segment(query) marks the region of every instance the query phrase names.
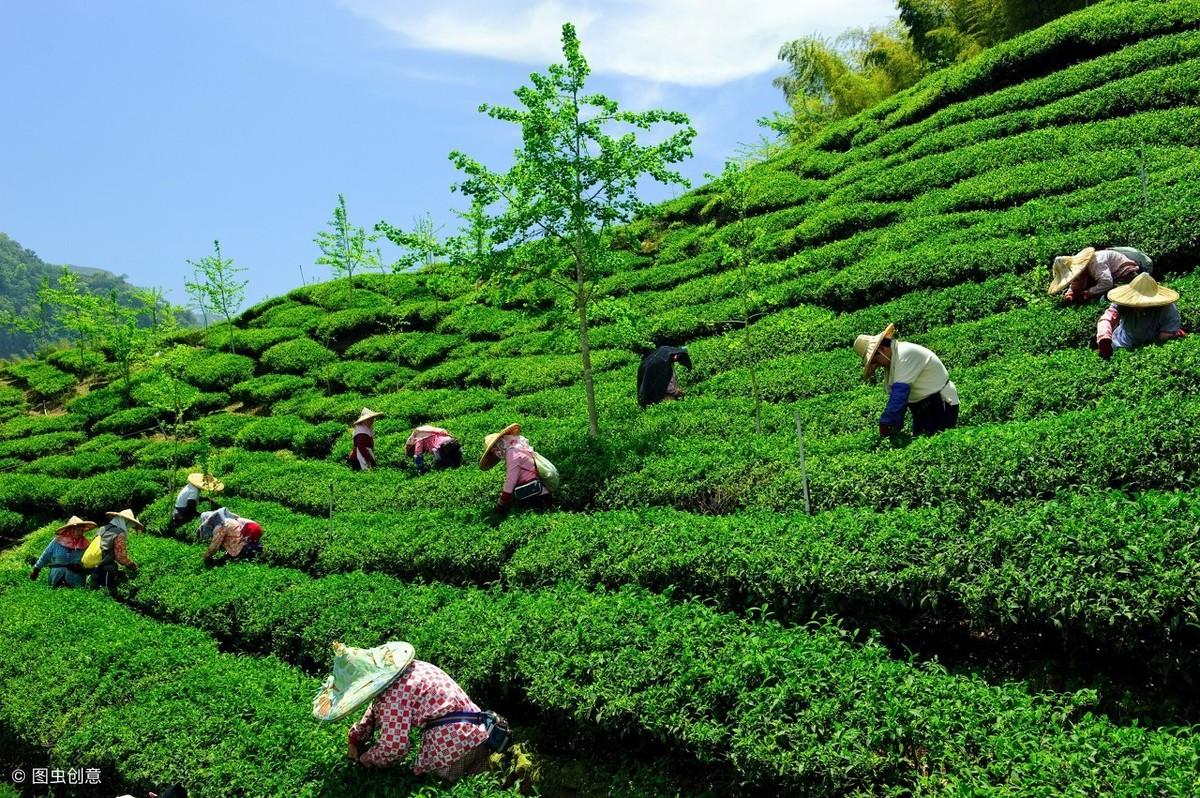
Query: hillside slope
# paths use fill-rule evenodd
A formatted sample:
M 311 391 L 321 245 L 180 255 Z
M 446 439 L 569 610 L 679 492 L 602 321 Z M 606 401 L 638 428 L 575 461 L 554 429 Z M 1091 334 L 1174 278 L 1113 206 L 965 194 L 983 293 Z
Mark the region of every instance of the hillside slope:
M 1100 307 L 1062 307 L 1044 293 L 1051 257 L 1092 245 L 1133 244 L 1149 253 L 1180 298 L 1185 328 L 1200 324 L 1200 1 L 1102 3 L 1003 44 L 752 170 L 744 220 L 715 185 L 698 188 L 628 227 L 602 289 L 625 302 L 641 337 L 690 341 L 695 370 L 679 372 L 686 401 L 638 409 L 628 316 L 602 314 L 592 336 L 603 440 L 588 441 L 575 338 L 558 299 L 533 288 L 503 298 L 438 271 L 310 285 L 251 308 L 235 323 L 236 356 L 221 351 L 228 329 L 189 342 L 185 378 L 204 393 L 181 444 L 152 435 L 159 414 L 91 376 L 92 389 L 49 416 L 30 412 L 56 382 L 74 386 L 68 357 L 10 372 L 0 391 L 0 535 L 14 542 L 0 562 L 0 673 L 12 688 L 0 701 L 0 764 L 97 762 L 115 781 L 144 786 L 170 773 L 199 795 L 343 795 L 415 790 L 416 781 L 397 775 L 369 785 L 340 762 L 343 730 L 308 723 L 305 702 L 330 664 L 329 643 L 408 639 L 484 703 L 500 707 L 560 769 L 547 774 L 548 794 L 943 795 L 1195 795 L 1200 789 L 1198 670 L 1200 663 L 1200 335 L 1102 360 L 1087 348 Z M 851 342 L 888 324 L 942 356 L 963 397 L 961 427 L 928 439 L 879 440 L 880 385 L 864 385 Z M 488 514 L 503 477 L 468 467 L 417 477 L 402 450 L 411 425 L 434 422 L 458 435 L 471 458 L 486 435 L 514 421 L 565 478 L 560 510 L 497 520 Z M 51 520 L 133 506 L 149 525 L 130 547 L 143 568 L 120 604 L 28 583 L 27 566 L 49 539 Z M 203 463 L 224 479 L 227 505 L 266 528 L 264 558 L 206 572 L 192 540 L 165 532 L 170 500 L 186 465 Z M 755 262 L 753 349 L 727 321 L 743 313 L 739 276 L 722 259 L 722 242 L 747 242 Z M 381 412 L 375 472 L 349 472 L 347 425 L 365 404 Z M 758 364 L 765 398 L 762 434 L 755 434 L 746 368 Z M 795 417 L 803 423 L 813 513 L 805 514 Z M 75 697 L 96 689 L 101 673 L 116 705 L 98 713 Z M 445 794 L 493 794 L 497 788 L 476 780 Z

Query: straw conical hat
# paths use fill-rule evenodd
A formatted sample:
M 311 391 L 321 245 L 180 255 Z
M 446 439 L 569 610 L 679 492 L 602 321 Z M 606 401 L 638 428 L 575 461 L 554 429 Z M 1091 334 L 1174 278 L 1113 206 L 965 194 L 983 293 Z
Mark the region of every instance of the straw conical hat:
M 352 423 L 356 425 L 382 416 L 382 412 L 373 411 L 368 408 L 364 407 L 361 412 L 359 417 Z
M 1114 288 L 1108 292 L 1107 296 L 1109 300 L 1123 306 L 1135 308 L 1144 308 L 1165 306 L 1173 303 L 1178 300 L 1179 296 L 1178 292 L 1160 285 L 1147 273 L 1139 273 L 1131 283 Z
M 106 516 L 110 518 L 119 517 L 134 525 L 138 529 L 144 529 L 144 525 L 137 519 L 131 509 L 125 509 L 119 512 L 106 512 Z
M 868 378 L 873 372 L 875 368 L 872 359 L 882 342 L 894 336 L 895 324 L 889 324 L 881 334 L 875 336 L 859 335 L 853 345 L 854 351 L 863 359 L 864 367 L 863 375 L 864 379 Z
M 224 484 L 211 475 L 207 475 L 197 472 L 188 474 L 187 482 L 198 489 L 213 492 L 219 492 L 223 490 Z
M 93 522 L 82 519 L 74 514 L 67 523 L 55 530 L 55 535 L 60 534 L 70 529 L 78 527 L 82 527 L 81 532 L 95 528 L 97 525 Z
M 349 647 L 338 642 L 332 643 L 335 654 L 332 674 L 328 676 L 313 701 L 313 715 L 318 721 L 329 722 L 339 719 L 383 692 L 415 659 L 415 650 L 408 642 L 396 641 L 368 649 Z
M 494 452 L 495 444 L 504 436 L 512 434 L 520 434 L 520 425 L 516 423 L 509 425 L 500 431 L 496 433 L 486 436 L 479 466 L 481 470 L 489 470 L 499 461 Z
M 1047 291 L 1052 295 L 1060 293 L 1085 271 L 1095 256 L 1096 251 L 1094 247 L 1086 247 L 1074 256 L 1060 256 L 1055 258 L 1052 264 L 1052 279 Z

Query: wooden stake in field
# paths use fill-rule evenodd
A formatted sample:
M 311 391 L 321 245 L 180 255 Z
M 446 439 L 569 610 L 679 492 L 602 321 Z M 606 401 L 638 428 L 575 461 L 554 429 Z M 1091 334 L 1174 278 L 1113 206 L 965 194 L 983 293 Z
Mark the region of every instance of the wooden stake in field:
M 805 504 L 805 513 L 811 515 L 811 510 L 809 488 L 806 467 L 802 426 L 799 412 L 797 410 L 794 414 L 800 461 L 802 476 L 803 492 Z

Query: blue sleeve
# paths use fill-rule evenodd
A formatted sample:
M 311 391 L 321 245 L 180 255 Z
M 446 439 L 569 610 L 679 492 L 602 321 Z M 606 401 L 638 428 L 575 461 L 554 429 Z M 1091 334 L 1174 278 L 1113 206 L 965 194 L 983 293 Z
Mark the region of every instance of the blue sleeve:
M 51 560 L 52 555 L 52 551 L 54 547 L 54 541 L 47 545 L 43 552 L 37 561 L 34 567 L 40 570 Z
M 424 453 L 419 453 L 414 458 L 414 462 L 419 472 L 423 468 L 424 464 Z
M 1181 316 L 1179 311 L 1177 305 L 1173 303 L 1165 311 L 1160 333 L 1177 333 L 1181 328 Z
M 899 426 L 903 424 L 910 391 L 910 384 L 897 382 L 892 385 L 888 401 L 879 423 L 891 426 Z

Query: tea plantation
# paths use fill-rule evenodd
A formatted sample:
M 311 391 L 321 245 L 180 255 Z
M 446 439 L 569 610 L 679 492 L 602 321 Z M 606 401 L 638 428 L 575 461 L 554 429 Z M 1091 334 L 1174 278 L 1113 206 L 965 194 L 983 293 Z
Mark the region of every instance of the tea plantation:
M 309 701 L 330 665 L 332 640 L 365 646 L 402 638 L 457 679 L 478 702 L 505 713 L 541 762 L 540 790 L 547 795 L 1196 796 L 1200 791 L 1200 335 L 1101 359 L 1089 346 L 1101 305 L 1064 306 L 1045 293 L 1051 258 L 1089 246 L 1134 245 L 1150 254 L 1192 331 L 1200 322 L 1200 1 L 1103 2 L 991 49 L 748 171 L 744 209 L 735 209 L 719 183 L 696 188 L 624 228 L 600 289 L 627 304 L 642 337 L 689 343 L 695 369 L 678 372 L 686 400 L 638 409 L 628 315 L 598 313 L 591 336 L 602 437 L 588 440 L 575 332 L 566 301 L 537 286 L 501 296 L 439 269 L 309 285 L 251 308 L 228 327 L 181 334 L 186 380 L 201 392 L 178 441 L 157 433 L 162 414 L 140 398 L 141 373 L 128 400 L 104 359 L 65 352 L 0 371 L 0 766 L 100 767 L 107 783 L 137 790 L 179 780 L 196 796 L 517 795 L 485 776 L 448 786 L 402 774 L 366 773 L 344 759 L 345 727 L 312 722 Z M 878 437 L 883 388 L 864 384 L 851 341 L 886 326 L 940 354 L 963 397 L 960 427 L 927 439 Z M 131 506 L 148 525 L 129 545 L 142 573 L 122 587 L 122 599 L 30 583 L 27 570 L 62 518 Z M 206 571 L 190 529 L 168 533 L 169 508 L 186 472 L 203 463 L 226 483 L 224 504 L 264 526 L 264 557 Z M 490 515 L 503 476 L 473 466 L 484 436 L 513 422 L 564 475 L 560 508 L 543 514 Z M 443 425 L 464 442 L 468 466 L 418 477 L 402 446 L 411 426 Z M 364 405 L 380 411 L 374 472 L 348 470 L 349 426 Z M 752 257 L 753 349 L 743 347 L 741 276 L 727 258 L 732 247 Z M 749 366 L 762 384 L 762 434 L 754 434 Z M 803 424 L 811 513 L 806 513 L 795 418 Z

